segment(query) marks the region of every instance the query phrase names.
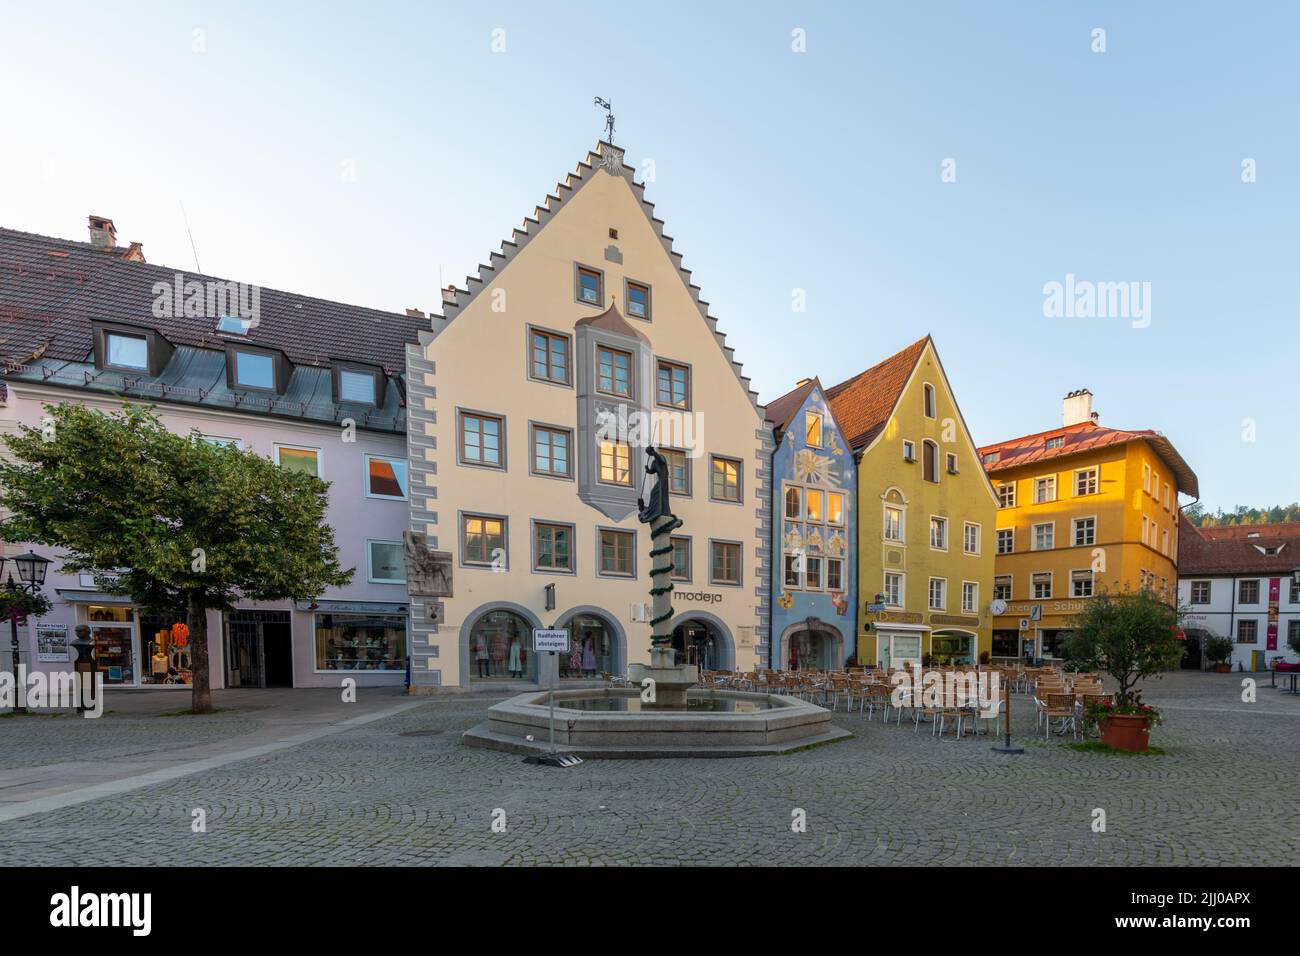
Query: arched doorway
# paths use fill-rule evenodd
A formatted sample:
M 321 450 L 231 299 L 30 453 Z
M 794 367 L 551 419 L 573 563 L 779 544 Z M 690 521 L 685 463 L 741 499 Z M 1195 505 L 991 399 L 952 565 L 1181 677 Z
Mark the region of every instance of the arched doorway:
M 620 676 L 626 674 L 626 636 L 616 619 L 601 608 L 583 606 L 570 609 L 557 619 L 556 627 L 569 628 L 571 653 L 557 657 L 559 679 L 592 679 L 606 673 Z
M 674 647 L 677 663 L 697 665 L 701 670 L 729 670 L 735 668 L 735 645 L 729 630 L 721 620 L 707 612 L 694 611 L 681 613 L 671 621 Z
M 516 681 L 533 683 L 537 682 L 537 662 L 532 650 L 532 628 L 542 626 L 526 608 L 505 602 L 478 607 L 461 628 L 460 645 L 462 686 L 471 682 L 494 681 Z
M 845 662 L 845 640 L 843 635 L 835 626 L 815 618 L 790 625 L 780 637 L 774 667 L 779 670 L 840 670 Z

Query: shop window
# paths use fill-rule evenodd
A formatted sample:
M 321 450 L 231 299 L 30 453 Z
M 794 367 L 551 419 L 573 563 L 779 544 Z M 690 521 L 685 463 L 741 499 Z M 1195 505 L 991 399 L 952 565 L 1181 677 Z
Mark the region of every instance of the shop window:
M 138 683 L 135 612 L 133 608 L 121 606 L 89 606 L 87 610 L 88 622 L 95 647 L 95 657 L 105 685 L 128 685 Z
M 315 662 L 317 671 L 401 671 L 406 667 L 406 615 L 348 613 L 317 613 L 314 617 L 315 645 Z
M 561 626 L 567 627 L 571 633 L 570 654 L 557 656 L 560 679 L 591 679 L 603 674 L 615 674 L 615 639 L 613 631 L 602 618 L 592 615 L 578 615 Z
M 536 680 L 536 661 L 529 642 L 533 626 L 518 614 L 503 610 L 493 610 L 480 616 L 471 629 L 468 644 L 471 680 L 499 679 Z

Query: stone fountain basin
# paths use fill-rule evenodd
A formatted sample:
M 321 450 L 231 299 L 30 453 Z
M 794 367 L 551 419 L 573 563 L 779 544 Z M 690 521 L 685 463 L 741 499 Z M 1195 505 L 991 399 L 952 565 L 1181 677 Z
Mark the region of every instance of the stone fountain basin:
M 832 724 L 830 711 L 790 696 L 697 688 L 689 692 L 690 699 L 747 702 L 761 709 L 749 712 L 721 711 L 644 710 L 637 712 L 578 710 L 560 706 L 561 701 L 640 697 L 638 689 L 606 688 L 555 691 L 555 750 L 588 758 L 643 759 L 666 757 L 725 757 L 782 753 L 853 736 Z M 549 751 L 549 720 L 548 693 L 534 690 L 494 705 L 488 709 L 488 720 L 467 731 L 462 738 L 465 745 L 525 754 Z

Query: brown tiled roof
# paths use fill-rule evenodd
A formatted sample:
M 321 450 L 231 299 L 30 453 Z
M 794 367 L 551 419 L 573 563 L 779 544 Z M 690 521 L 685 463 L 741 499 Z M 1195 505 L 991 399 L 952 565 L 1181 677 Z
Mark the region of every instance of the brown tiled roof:
M 1197 528 L 1183 517 L 1180 526 L 1178 555 L 1179 575 L 1185 577 L 1200 574 L 1260 573 L 1290 578 L 1293 569 L 1300 566 L 1300 523 L 1293 522 L 1270 525 L 1256 525 Z M 1275 555 L 1264 554 L 1261 549 L 1279 549 Z M 1251 533 L 1259 533 L 1259 538 L 1247 537 Z
M 1090 421 L 1061 427 L 982 447 L 978 450 L 982 461 L 989 455 L 997 454 L 996 460 L 984 464 L 986 472 L 992 475 L 1006 470 L 1139 440 L 1147 441 L 1174 474 L 1179 491 L 1197 498 L 1199 494 L 1196 475 L 1167 438 L 1157 431 L 1110 429 Z M 1048 447 L 1046 442 L 1056 438 L 1064 439 L 1058 447 Z
M 351 358 L 383 366 L 389 373 L 402 374 L 405 368 L 405 344 L 418 341 L 419 331 L 428 327 L 428 320 L 264 288 L 260 289 L 260 324 L 244 336 L 219 336 L 215 331 L 216 319 L 205 317 L 154 318 L 155 282 L 172 286 L 178 273 L 182 282 L 228 282 L 222 279 L 106 254 L 93 245 L 0 228 L 0 361 L 19 363 L 35 357 L 83 362 L 92 351 L 92 320 L 111 320 L 155 328 L 173 344 L 221 350 L 227 341 L 239 341 L 280 349 L 297 365 L 324 365 L 332 358 Z
M 853 449 L 858 450 L 871 443 L 886 424 L 911 374 L 930 339 L 928 335 L 901 351 L 859 374 L 824 391 L 846 441 Z
M 766 405 L 765 412 L 765 420 L 773 426 L 774 430 L 778 433 L 788 425 L 814 387 L 820 387 L 820 381 L 815 377 L 804 381 L 792 390 L 779 397 Z

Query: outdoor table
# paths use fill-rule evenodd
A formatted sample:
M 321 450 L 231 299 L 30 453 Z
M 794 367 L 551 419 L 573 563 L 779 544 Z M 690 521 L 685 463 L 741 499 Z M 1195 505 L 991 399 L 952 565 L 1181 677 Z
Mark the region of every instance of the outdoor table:
M 1282 687 L 1276 688 L 1284 693 L 1296 694 L 1300 692 L 1297 688 L 1297 678 L 1300 677 L 1300 671 L 1285 671 L 1280 673 L 1284 681 L 1289 677 L 1290 688 Z M 1274 679 L 1274 686 L 1276 687 L 1276 679 L 1279 673 L 1275 670 L 1273 671 Z

